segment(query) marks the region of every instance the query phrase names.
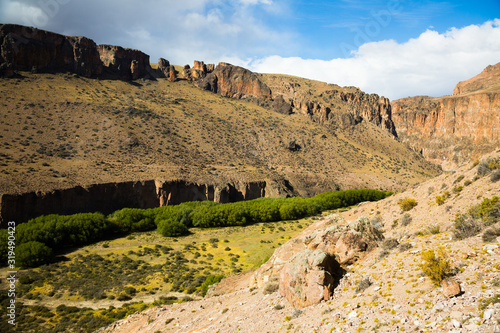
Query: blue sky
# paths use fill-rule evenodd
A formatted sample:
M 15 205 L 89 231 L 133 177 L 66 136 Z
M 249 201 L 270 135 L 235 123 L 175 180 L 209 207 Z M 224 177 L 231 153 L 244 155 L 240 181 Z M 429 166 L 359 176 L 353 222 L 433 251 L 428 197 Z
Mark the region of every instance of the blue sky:
M 260 72 L 286 73 L 342 85 L 354 85 L 367 92 L 383 95 L 392 99 L 417 95 L 439 96 L 451 93 L 455 84 L 479 73 L 488 65 L 500 62 L 500 0 L 438 2 L 434 1 L 394 0 L 378 1 L 350 0 L 328 1 L 276 0 L 40 0 L 0 0 L 0 22 L 24 24 L 69 35 L 82 35 L 92 38 L 99 44 L 104 43 L 139 49 L 149 54 L 153 63 L 161 56 L 178 65 L 192 64 L 194 60 L 203 60 L 208 63 L 228 62 Z

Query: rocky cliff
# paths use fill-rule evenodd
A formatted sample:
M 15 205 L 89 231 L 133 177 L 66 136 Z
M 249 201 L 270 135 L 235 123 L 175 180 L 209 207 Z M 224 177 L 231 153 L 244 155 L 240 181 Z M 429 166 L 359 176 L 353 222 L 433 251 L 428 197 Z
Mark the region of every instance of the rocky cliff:
M 500 68 L 498 63 L 497 65 L 489 67 L 476 77 L 458 84 L 454 91 L 454 95 L 437 98 L 421 96 L 401 99 L 392 102 L 393 118 L 400 140 L 419 152 L 427 159 L 442 166 L 446 170 L 454 170 L 459 165 L 497 148 L 500 144 L 500 91 L 499 87 L 500 79 L 498 72 Z
M 103 45 L 97 46 L 95 42 L 88 38 L 82 37 L 65 36 L 60 34 L 25 26 L 10 24 L 1 24 L 0 29 L 0 76 L 14 76 L 14 71 L 53 72 L 71 72 L 87 77 L 95 77 L 101 75 L 105 68 L 107 74 L 123 80 L 135 79 L 146 76 L 152 72 L 149 61 L 149 55 L 138 50 L 123 48 L 119 46 Z
M 396 128 L 392 120 L 392 112 L 389 100 L 376 94 L 367 94 L 354 87 L 341 87 L 337 85 L 303 79 L 286 75 L 264 74 L 259 77 L 271 88 L 274 102 L 282 100 L 285 104 L 273 108 L 276 110 L 280 109 L 287 113 L 301 114 L 334 130 L 339 127 L 344 128 L 358 124 L 364 120 L 373 124 L 383 129 L 392 135 L 397 136 Z
M 146 181 L 135 181 L 115 183 L 96 184 L 85 187 L 81 186 L 65 189 L 46 192 L 33 192 L 18 194 L 0 194 L 0 225 L 5 226 L 5 222 L 12 221 L 20 223 L 41 215 L 54 214 L 71 214 L 83 212 L 100 212 L 107 214 L 119 209 L 127 207 L 134 208 L 150 208 L 191 201 L 203 201 L 208 200 L 223 203 L 254 199 L 280 193 L 286 195 L 277 183 L 269 183 L 265 181 L 257 182 L 234 182 L 223 184 L 198 184 L 182 180 L 168 181 L 150 180 Z
M 212 72 L 196 82 L 197 86 L 205 90 L 211 91 L 225 97 L 239 98 L 244 98 L 251 97 L 263 100 L 267 100 L 271 99 L 271 89 L 259 79 L 256 74 L 244 68 L 220 62 Z M 200 67 L 195 62 L 195 69 Z
M 101 74 L 103 68 L 96 45 L 92 40 L 84 37 L 76 37 L 66 36 L 51 32 L 25 26 L 9 24 L 0 24 L 0 75 L 11 76 L 14 74 L 14 70 L 43 72 L 72 72 L 87 77 L 92 77 Z

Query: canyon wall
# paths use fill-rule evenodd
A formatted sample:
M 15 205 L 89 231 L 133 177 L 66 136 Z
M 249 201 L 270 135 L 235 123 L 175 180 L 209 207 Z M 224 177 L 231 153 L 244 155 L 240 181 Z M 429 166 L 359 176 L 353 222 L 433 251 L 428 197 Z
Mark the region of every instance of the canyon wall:
M 265 181 L 255 182 L 234 182 L 223 184 L 198 184 L 181 180 L 169 181 L 149 180 L 145 181 L 136 181 L 79 186 L 71 188 L 46 192 L 33 192 L 18 194 L 0 194 L 0 226 L 5 227 L 7 221 L 14 221 L 18 223 L 25 222 L 32 218 L 42 215 L 53 214 L 71 214 L 85 212 L 100 212 L 107 214 L 119 209 L 127 207 L 132 208 L 151 208 L 191 201 L 203 201 L 208 200 L 223 203 L 254 199 L 268 196 L 278 193 L 287 194 L 276 187 L 280 186 L 276 183 L 269 183 Z
M 423 155 L 426 159 L 442 166 L 443 170 L 454 170 L 460 165 L 500 147 L 500 90 L 497 85 L 500 81 L 500 63 L 493 66 L 489 66 L 479 75 L 469 80 L 457 84 L 453 95 L 437 98 L 422 96 L 401 99 L 392 102 L 393 120 L 396 126 L 399 139 Z

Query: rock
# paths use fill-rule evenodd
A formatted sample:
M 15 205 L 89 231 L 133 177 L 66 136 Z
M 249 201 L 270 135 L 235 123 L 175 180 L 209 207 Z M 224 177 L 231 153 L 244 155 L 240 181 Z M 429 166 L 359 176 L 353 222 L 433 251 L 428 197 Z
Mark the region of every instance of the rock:
M 296 254 L 307 249 L 314 250 L 321 250 L 333 257 L 333 255 L 340 264 L 348 264 L 353 262 L 358 259 L 363 257 L 364 253 L 377 246 L 377 243 L 383 239 L 382 234 L 372 226 L 369 220 L 363 217 L 349 224 L 345 224 L 345 222 L 340 215 L 334 214 L 323 219 L 296 236 L 276 250 L 271 258 L 263 265 L 255 271 L 253 280 L 251 284 L 262 288 L 266 282 L 278 279 L 285 264 Z
M 459 282 L 455 281 L 449 281 L 445 279 L 446 280 L 443 280 L 441 284 L 442 286 L 442 295 L 448 298 L 454 297 L 460 295 L 462 292 L 461 287 Z
M 287 115 L 292 113 L 292 106 L 284 100 L 282 95 L 278 95 L 278 96 L 274 98 L 273 102 L 271 104 L 272 109 L 278 113 L 287 114 Z
M 125 48 L 120 46 L 104 45 L 99 45 L 98 48 L 100 58 L 103 64 L 112 75 L 116 75 L 120 79 L 126 80 L 135 79 L 146 76 L 151 70 L 149 59 L 150 56 L 138 50 Z
M 174 82 L 177 80 L 177 72 L 174 67 L 175 66 L 170 66 L 170 68 L 168 78 L 169 81 Z
M 342 275 L 342 270 L 339 264 L 334 257 L 321 250 L 311 250 L 307 249 L 296 254 L 286 263 L 281 272 L 279 282 L 279 290 L 281 295 L 287 298 L 291 305 L 296 308 L 300 308 L 316 304 L 324 300 L 328 300 L 332 296 L 334 288 L 337 284 Z
M 71 72 L 86 77 L 94 77 L 102 73 L 103 68 L 95 42 L 90 39 L 83 37 L 78 37 L 66 36 L 51 32 L 30 27 L 12 24 L 0 24 L 0 75 L 13 76 L 14 70 L 29 71 L 36 68 L 36 72 Z
M 159 58 L 158 61 L 158 66 L 157 70 L 161 78 L 162 77 L 168 78 L 170 73 L 170 65 L 169 61 L 163 58 Z
M 400 140 L 422 154 L 427 160 L 441 165 L 444 170 L 455 170 L 459 165 L 470 161 L 474 158 L 492 150 L 500 144 L 500 123 L 497 119 L 500 115 L 500 94 L 498 88 L 483 89 L 499 85 L 500 81 L 500 75 L 496 74 L 500 72 L 500 62 L 473 79 L 458 84 L 453 95 L 436 98 L 421 96 L 401 99 L 391 102 L 392 108 L 392 117 Z
M 460 322 L 458 320 L 454 319 L 452 319 L 451 322 L 453 326 L 453 327 L 458 328 L 460 328 L 462 326 Z
M 132 60 L 131 63 L 130 71 L 131 71 L 132 80 L 135 80 L 139 78 L 140 76 L 139 66 L 139 62 L 136 60 Z
M 488 309 L 484 311 L 483 315 L 483 319 L 488 319 L 492 318 L 492 317 L 494 313 L 494 309 Z
M 297 144 L 295 140 L 289 140 L 287 144 L 286 143 L 285 148 L 293 152 L 301 149 L 301 146 L 298 144 Z
M 271 91 L 268 86 L 263 83 L 254 73 L 244 68 L 225 63 L 219 63 L 215 70 L 209 74 L 203 79 L 197 81 L 196 84 L 199 88 L 217 93 L 222 96 L 241 99 L 242 98 L 252 97 L 263 100 L 271 100 Z

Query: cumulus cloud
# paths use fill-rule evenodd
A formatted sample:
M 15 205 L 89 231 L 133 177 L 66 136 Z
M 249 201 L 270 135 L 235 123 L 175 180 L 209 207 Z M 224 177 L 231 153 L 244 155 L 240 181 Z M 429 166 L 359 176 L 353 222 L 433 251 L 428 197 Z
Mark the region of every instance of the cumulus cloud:
M 339 58 L 330 60 L 306 59 L 295 57 L 270 56 L 252 61 L 250 67 L 255 71 L 265 73 L 284 73 L 334 83 L 345 86 L 356 86 L 367 92 L 376 93 L 393 99 L 417 95 L 425 95 L 438 96 L 451 94 L 455 84 L 479 73 L 488 65 L 500 62 L 500 20 L 496 19 L 480 25 L 472 25 L 461 28 L 452 28 L 442 34 L 429 29 L 416 38 L 403 43 L 398 43 L 393 40 L 366 43 L 362 45 L 348 58 Z

